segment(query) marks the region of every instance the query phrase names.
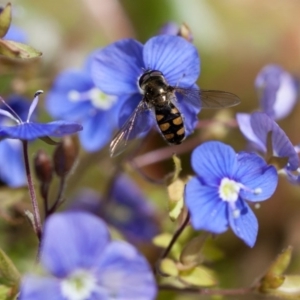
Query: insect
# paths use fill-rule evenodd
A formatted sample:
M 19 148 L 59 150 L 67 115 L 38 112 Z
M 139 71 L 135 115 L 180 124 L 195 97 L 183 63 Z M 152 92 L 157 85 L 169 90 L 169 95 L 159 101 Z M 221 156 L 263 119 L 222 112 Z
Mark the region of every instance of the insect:
M 124 124 L 112 141 L 110 145 L 110 155 L 115 156 L 124 151 L 129 141 L 135 138 L 139 132 L 146 131 L 147 122 L 145 122 L 148 112 L 152 111 L 160 132 L 168 144 L 179 144 L 186 138 L 186 132 L 184 122 L 184 117 L 180 111 L 178 101 L 178 97 L 182 97 L 182 100 L 192 106 L 199 108 L 199 103 L 201 108 L 222 108 L 234 106 L 240 103 L 240 99 L 234 94 L 227 92 L 215 90 L 205 90 L 176 87 L 168 85 L 163 73 L 157 70 L 148 70 L 143 73 L 139 80 L 139 86 L 143 93 L 143 98 L 129 118 Z

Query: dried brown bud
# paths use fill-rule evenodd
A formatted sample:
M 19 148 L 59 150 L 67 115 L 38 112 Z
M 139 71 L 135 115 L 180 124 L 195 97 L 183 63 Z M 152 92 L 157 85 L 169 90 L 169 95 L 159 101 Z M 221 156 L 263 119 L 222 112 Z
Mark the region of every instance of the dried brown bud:
M 77 137 L 75 136 L 64 136 L 61 142 L 56 148 L 54 152 L 53 158 L 54 168 L 57 175 L 57 176 L 61 177 L 65 177 L 72 169 L 76 161 L 78 154 L 79 150 L 79 146 Z
M 51 182 L 53 173 L 53 166 L 50 158 L 46 152 L 45 151 L 41 149 L 36 154 L 34 158 L 34 165 L 36 176 L 41 183 L 45 183 L 47 184 Z

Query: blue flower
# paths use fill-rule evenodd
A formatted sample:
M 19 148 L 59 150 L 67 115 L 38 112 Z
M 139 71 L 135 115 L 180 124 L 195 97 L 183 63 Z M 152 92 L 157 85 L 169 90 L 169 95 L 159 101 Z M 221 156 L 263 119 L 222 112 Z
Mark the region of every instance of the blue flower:
M 231 147 L 220 142 L 206 142 L 194 150 L 192 154 L 191 164 L 196 174 L 186 185 L 185 201 L 191 215 L 191 223 L 194 228 L 204 230 L 218 234 L 225 232 L 230 226 L 234 233 L 248 245 L 253 248 L 256 240 L 258 229 L 258 223 L 255 216 L 245 200 L 252 202 L 257 202 L 265 200 L 271 197 L 276 188 L 278 179 L 276 169 L 272 166 L 268 166 L 262 158 L 253 153 L 248 153 L 244 152 L 236 153 Z
M 260 100 L 260 106 L 263 112 L 273 119 L 278 120 L 283 118 L 290 114 L 295 105 L 296 104 L 299 90 L 299 84 L 297 80 L 290 74 L 277 65 L 267 65 L 260 71 L 256 78 L 255 82 L 255 86 L 259 92 Z
M 240 130 L 248 141 L 251 142 L 255 149 L 262 153 L 267 153 L 270 149 L 267 148 L 268 142 L 268 134 L 272 131 L 271 140 L 271 144 L 273 152 L 272 155 L 278 157 L 284 157 L 288 158 L 288 162 L 286 166 L 287 170 L 293 171 L 298 169 L 299 163 L 299 158 L 297 153 L 293 145 L 287 136 L 274 120 L 270 118 L 266 113 L 256 112 L 251 114 L 242 113 L 238 113 L 236 117 Z
M 131 242 L 147 242 L 151 241 L 153 237 L 159 233 L 159 229 L 156 218 L 155 209 L 143 194 L 139 188 L 129 177 L 124 174 L 120 174 L 114 181 L 109 192 L 109 199 L 104 199 L 95 192 L 89 190 L 85 190 L 77 195 L 75 199 L 72 202 L 71 209 L 84 210 L 100 215 L 106 222 L 116 228 Z
M 7 117 L 11 120 L 13 120 L 16 125 L 8 124 L 10 125 L 0 125 L 0 139 L 9 138 L 14 139 L 25 140 L 29 141 L 50 136 L 55 137 L 61 137 L 65 135 L 72 134 L 82 130 L 82 126 L 78 124 L 73 122 L 63 121 L 58 121 L 50 122 L 45 124 L 37 123 L 30 121 L 30 119 L 37 105 L 38 101 L 38 97 L 43 91 L 39 91 L 35 93 L 35 97 L 29 109 L 27 117 L 23 118 L 11 110 L 11 112 L 6 110 L 0 109 L 0 115 Z
M 17 140 L 13 139 L 6 139 L 0 142 L 0 179 L 10 187 L 18 187 L 26 185 L 27 183 L 24 164 L 23 159 L 23 151 L 21 142 Z M 7 104 L 22 118 L 26 118 L 27 113 L 29 108 L 29 104 L 27 100 L 21 96 L 15 95 L 11 95 L 7 100 Z M 7 118 L 0 115 L 0 125 L 7 125 Z M 7 107 L 2 105 L 1 108 L 7 111 Z
M 41 265 L 53 276 L 44 278 L 31 275 L 25 276 L 21 284 L 20 300 L 39 299 L 50 300 L 81 299 L 90 300 L 94 299 L 101 300 L 115 299 L 130 300 L 134 299 L 147 300 L 155 299 L 156 291 L 155 279 L 145 258 L 130 244 L 120 241 L 111 241 L 108 230 L 103 221 L 90 214 L 82 212 L 68 212 L 51 216 L 46 222 L 41 248 Z
M 185 88 L 190 87 L 196 87 L 195 83 L 200 73 L 200 60 L 196 49 L 193 45 L 182 38 L 177 36 L 167 35 L 161 35 L 152 38 L 143 45 L 137 41 L 132 39 L 123 39 L 112 44 L 95 53 L 94 60 L 91 67 L 93 80 L 99 89 L 108 94 L 120 96 L 124 102 L 120 109 L 119 122 L 120 127 L 127 121 L 143 98 L 143 95 L 138 83 L 141 76 L 148 70 L 156 70 L 161 71 L 169 85 Z M 191 105 L 179 97 L 177 97 L 178 105 L 181 112 L 185 118 L 185 129 L 187 134 L 190 134 L 194 129 L 198 121 L 197 116 L 200 110 L 200 100 L 199 106 Z M 139 127 L 131 136 L 131 138 L 138 137 L 147 133 L 154 126 L 155 121 L 149 110 L 143 113 L 139 123 Z
M 62 118 L 66 120 L 78 122 L 83 125 L 83 130 L 78 134 L 83 148 L 87 151 L 96 151 L 104 147 L 111 138 L 113 131 L 117 125 L 117 117 L 116 113 L 118 108 L 116 104 L 116 97 L 106 95 L 99 90 L 94 84 L 91 78 L 89 68 L 92 55 L 87 60 L 86 64 L 82 70 L 67 70 L 62 72 L 56 79 L 47 97 L 46 102 L 47 109 L 52 116 L 56 118 Z

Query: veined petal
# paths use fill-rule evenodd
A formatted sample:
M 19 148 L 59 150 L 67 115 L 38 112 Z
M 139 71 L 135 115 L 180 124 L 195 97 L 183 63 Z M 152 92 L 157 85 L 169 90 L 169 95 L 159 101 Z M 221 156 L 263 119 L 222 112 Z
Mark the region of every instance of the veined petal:
M 133 247 L 127 243 L 119 241 L 113 241 L 108 245 L 103 254 L 101 263 L 99 269 L 100 284 L 106 289 L 108 296 L 113 295 L 116 299 L 129 300 L 135 299 L 138 300 L 148 300 L 155 299 L 157 292 L 156 283 L 153 274 L 149 265 L 145 258 Z
M 252 127 L 251 124 L 251 115 L 246 113 L 237 113 L 236 115 L 236 119 L 238 123 L 239 127 L 240 130 L 245 137 L 248 141 L 253 143 L 256 149 L 265 153 L 266 151 L 266 145 L 257 137 L 255 132 L 254 132 Z
M 28 141 L 47 136 L 57 137 L 61 137 L 65 135 L 72 134 L 82 130 L 82 125 L 73 122 L 63 121 L 55 121 L 48 123 L 43 124 L 37 123 L 23 123 L 19 125 L 13 126 L 0 126 L 0 137 L 24 140 L 28 140 Z
M 110 114 L 106 111 L 98 111 L 94 116 L 85 119 L 82 124 L 83 125 L 83 129 L 79 134 L 80 141 L 84 149 L 89 152 L 93 152 L 98 150 L 105 146 L 110 140 L 112 136 L 112 131 L 115 126 L 114 121 L 110 116 Z
M 94 53 L 94 60 L 91 65 L 91 72 L 93 81 L 98 88 L 105 93 L 112 95 L 117 95 L 130 94 L 139 92 L 138 85 L 138 78 L 143 72 L 144 65 L 142 55 L 143 45 L 137 41 L 132 39 L 123 39 L 112 44 Z
M 235 234 L 245 242 L 248 246 L 253 247 L 256 241 L 257 234 L 258 230 L 258 223 L 256 217 L 250 208 L 247 203 L 239 199 L 236 203 L 236 207 L 240 212 L 239 217 L 235 216 L 230 206 L 228 206 L 228 213 L 230 226 Z
M 25 275 L 25 276 L 22 280 L 20 290 L 20 296 L 17 298 L 20 300 L 35 300 L 39 299 L 48 300 L 62 300 L 66 299 L 62 296 L 60 288 L 60 281 L 55 278 L 41 278 L 41 277 Z
M 288 165 L 288 169 L 292 170 L 296 170 L 299 165 L 299 159 L 298 155 L 295 150 L 293 145 L 283 130 L 278 126 L 276 122 L 266 115 L 265 113 L 256 112 L 251 115 L 251 126 L 256 135 L 262 143 L 267 144 L 267 137 L 269 132 L 272 132 L 272 141 L 273 151 L 276 156 L 283 157 L 289 157 Z
M 98 218 L 88 213 L 82 212 L 67 212 L 65 213 L 55 214 L 47 219 L 44 232 L 44 237 L 41 248 L 41 261 L 45 268 L 55 276 L 60 278 L 66 276 L 76 269 L 88 269 L 98 264 L 103 252 L 109 241 L 109 234 L 106 225 Z
M 202 184 L 198 179 L 199 178 L 194 177 L 187 183 L 185 193 L 185 201 L 188 209 L 191 215 L 191 222 L 194 228 L 204 230 L 215 233 L 221 233 L 227 230 L 228 227 L 227 204 L 219 198 L 218 191 L 216 187 L 210 187 Z
M 244 199 L 251 201 L 262 201 L 270 198 L 275 191 L 278 181 L 278 177 L 277 170 L 272 166 L 268 166 L 264 160 L 259 156 L 254 153 L 239 152 L 237 156 L 237 163 L 235 175 L 235 180 L 243 184 L 247 189 L 251 189 L 253 191 L 248 191 L 242 188 L 239 195 Z M 257 192 L 255 193 L 255 189 Z
M 157 70 L 161 71 L 167 80 L 168 84 L 174 86 L 178 85 L 180 87 L 189 87 L 193 85 L 199 77 L 200 71 L 200 59 L 197 50 L 194 45 L 188 42 L 184 39 L 178 36 L 166 35 L 162 35 L 151 38 L 147 41 L 144 47 L 143 54 L 144 62 L 147 69 Z
M 192 156 L 191 163 L 195 173 L 208 185 L 217 187 L 222 178 L 226 177 L 231 178 L 235 169 L 236 163 L 236 154 L 234 150 L 229 146 L 220 142 L 216 141 L 212 141 L 210 142 L 206 142 L 199 146 L 193 151 Z

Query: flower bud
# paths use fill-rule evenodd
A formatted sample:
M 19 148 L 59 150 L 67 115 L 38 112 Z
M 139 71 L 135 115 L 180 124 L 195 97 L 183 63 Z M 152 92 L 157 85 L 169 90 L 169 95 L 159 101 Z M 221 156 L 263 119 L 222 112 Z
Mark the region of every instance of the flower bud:
M 46 184 L 51 182 L 53 173 L 53 166 L 50 158 L 46 152 L 44 150 L 40 149 L 36 154 L 34 158 L 34 165 L 36 176 L 41 183 L 46 183 Z
M 64 136 L 61 142 L 56 148 L 54 152 L 53 157 L 54 168 L 57 175 L 57 176 L 62 177 L 66 176 L 72 169 L 76 161 L 76 159 L 78 155 L 79 150 L 79 146 L 77 138 L 74 136 Z

